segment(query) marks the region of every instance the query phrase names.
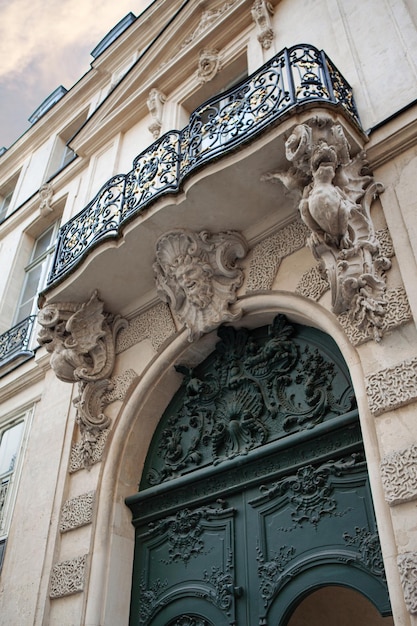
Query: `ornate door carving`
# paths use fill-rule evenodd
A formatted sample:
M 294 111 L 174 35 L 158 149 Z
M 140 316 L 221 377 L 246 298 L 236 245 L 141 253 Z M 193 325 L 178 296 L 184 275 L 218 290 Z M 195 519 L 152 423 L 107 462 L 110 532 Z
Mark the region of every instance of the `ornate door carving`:
M 185 380 L 161 420 L 148 456 L 139 493 L 127 499 L 137 533 L 131 607 L 131 626 L 253 626 L 285 624 L 295 602 L 310 589 L 337 581 L 361 591 L 386 615 L 390 610 L 353 391 L 346 368 L 334 344 L 320 332 L 291 324 L 279 314 L 271 326 L 252 331 L 223 328 L 219 330 L 220 341 L 213 354 L 194 370 L 180 367 Z

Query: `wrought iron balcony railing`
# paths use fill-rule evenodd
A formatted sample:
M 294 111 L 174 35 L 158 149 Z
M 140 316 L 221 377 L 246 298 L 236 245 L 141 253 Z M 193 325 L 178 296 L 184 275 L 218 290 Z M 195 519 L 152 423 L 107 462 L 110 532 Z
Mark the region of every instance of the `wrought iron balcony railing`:
M 33 330 L 36 318 L 36 315 L 31 315 L 11 328 L 0 336 L 0 369 L 7 363 L 18 358 L 28 358 L 32 357 L 34 353 L 31 347 L 31 342 Z
M 282 51 L 240 84 L 201 105 L 191 114 L 189 124 L 181 131 L 169 131 L 136 157 L 131 172 L 112 177 L 84 209 L 60 228 L 55 258 L 48 279 L 47 288 L 63 279 L 82 259 L 92 248 L 105 239 L 119 237 L 125 223 L 162 195 L 178 192 L 185 178 L 199 167 L 253 139 L 291 110 L 303 106 L 322 102 L 336 107 L 358 126 L 359 122 L 351 87 L 324 52 L 310 45 L 302 44 Z

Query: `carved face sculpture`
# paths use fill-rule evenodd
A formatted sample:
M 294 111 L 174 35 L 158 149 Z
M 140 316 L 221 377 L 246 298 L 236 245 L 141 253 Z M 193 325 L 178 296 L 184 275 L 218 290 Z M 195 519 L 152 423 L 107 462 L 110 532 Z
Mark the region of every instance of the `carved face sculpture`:
M 337 165 L 337 154 L 334 148 L 328 145 L 326 142 L 322 141 L 316 148 L 311 158 L 311 167 L 313 178 L 322 182 L 331 182 L 334 178 Z
M 187 301 L 194 306 L 200 309 L 206 308 L 211 302 L 213 295 L 212 279 L 213 273 L 212 268 L 200 258 L 189 255 L 183 257 L 179 257 L 176 261 L 173 273 L 178 285 L 183 292 Z

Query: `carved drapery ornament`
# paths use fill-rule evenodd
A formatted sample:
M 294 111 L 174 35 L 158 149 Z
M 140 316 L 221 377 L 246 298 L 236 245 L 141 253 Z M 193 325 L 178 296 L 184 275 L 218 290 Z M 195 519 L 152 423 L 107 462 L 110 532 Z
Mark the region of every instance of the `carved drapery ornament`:
M 241 234 L 230 231 L 214 234 L 204 231 L 197 233 L 188 230 L 178 229 L 169 232 L 160 237 L 156 245 L 156 260 L 154 268 L 158 293 L 162 300 L 168 303 L 178 320 L 187 327 L 190 342 L 211 331 L 222 323 L 239 319 L 242 314 L 240 310 L 230 311 L 230 305 L 236 301 L 237 296 L 236 292 L 243 282 L 243 270 L 236 265 L 236 260 L 244 258 L 248 249 L 247 243 Z
M 286 172 L 273 172 L 263 176 L 263 180 L 280 180 L 288 189 L 298 193 L 301 217 L 310 230 L 308 245 L 325 271 L 331 288 L 333 312 L 337 314 L 348 312 L 353 323 L 363 330 L 372 334 L 376 341 L 381 340 L 383 320 L 387 309 L 385 277 L 383 273 L 391 267 L 390 260 L 382 255 L 369 210 L 373 199 L 384 190 L 381 184 L 375 183 L 371 175 L 363 173 L 368 166 L 363 152 L 351 158 L 349 145 L 341 126 L 326 116 L 317 116 L 295 127 L 291 135 L 286 142 L 286 156 L 293 166 Z
M 262 48 L 266 50 L 270 48 L 274 37 L 274 32 L 270 17 L 274 12 L 273 5 L 265 0 L 256 0 L 252 6 L 251 11 L 252 17 L 257 26 L 259 33 L 257 38 L 260 43 Z
M 219 51 L 216 49 L 206 48 L 201 50 L 199 56 L 199 60 L 197 74 L 200 83 L 204 83 L 208 82 L 213 79 L 216 74 L 222 69 L 222 63 Z
M 64 382 L 78 383 L 79 396 L 73 401 L 78 413 L 76 418 L 80 428 L 85 466 L 91 465 L 94 447 L 102 431 L 109 427 L 110 419 L 104 414 L 105 394 L 112 388 L 109 379 L 114 367 L 115 357 L 115 339 L 118 332 L 128 324 L 118 316 L 113 316 L 103 311 L 104 305 L 95 291 L 87 303 L 61 303 L 49 304 L 39 311 L 38 320 L 41 327 L 38 337 L 39 344 L 45 346 L 47 351 L 51 354 L 50 363 L 57 377 Z
M 155 140 L 159 137 L 161 131 L 162 123 L 162 117 L 164 104 L 166 100 L 166 96 L 162 92 L 155 88 L 150 91 L 147 101 L 147 106 L 151 115 L 153 119 L 152 123 L 147 127 L 150 132 Z

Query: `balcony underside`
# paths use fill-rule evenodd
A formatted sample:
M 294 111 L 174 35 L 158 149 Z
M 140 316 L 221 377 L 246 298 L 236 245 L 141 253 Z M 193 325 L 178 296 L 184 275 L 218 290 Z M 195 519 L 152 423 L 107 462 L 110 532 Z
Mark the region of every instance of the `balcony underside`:
M 228 155 L 217 159 L 190 174 L 179 191 L 162 196 L 147 208 L 132 216 L 118 233 L 112 232 L 90 247 L 79 263 L 61 279 L 50 286 L 40 300 L 50 302 L 86 301 L 96 288 L 108 311 L 129 315 L 150 303 L 156 296 L 153 268 L 156 241 L 164 233 L 175 228 L 186 228 L 197 231 L 206 230 L 213 232 L 236 230 L 242 233 L 252 245 L 265 234 L 276 230 L 297 217 L 297 200 L 285 191 L 283 185 L 260 181 L 265 172 L 289 169 L 289 164 L 285 156 L 285 141 L 293 127 L 319 114 L 330 116 L 342 125 L 354 154 L 363 147 L 364 139 L 356 124 L 348 122 L 344 113 L 333 105 L 320 102 L 304 106 L 265 130 L 260 136 Z

